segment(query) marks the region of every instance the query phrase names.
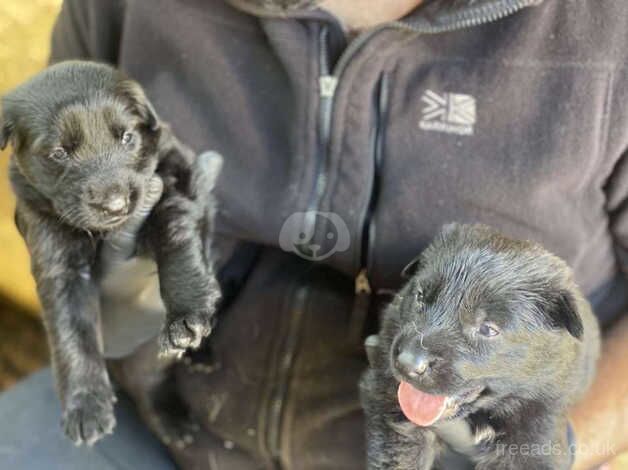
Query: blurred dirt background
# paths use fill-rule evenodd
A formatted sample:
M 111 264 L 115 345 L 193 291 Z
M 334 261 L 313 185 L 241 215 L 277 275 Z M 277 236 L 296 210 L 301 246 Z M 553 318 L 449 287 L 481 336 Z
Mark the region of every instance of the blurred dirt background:
M 7 388 L 21 378 L 42 367 L 48 362 L 47 346 L 39 314 L 39 306 L 35 292 L 34 283 L 30 275 L 28 253 L 15 227 L 13 219 L 14 199 L 8 183 L 7 170 L 10 148 L 0 154 L 0 391 Z M 49 53 L 49 39 L 53 23 L 62 0 L 0 0 L 0 96 L 45 66 Z M 612 470 L 628 470 L 628 455 L 618 459 L 613 466 Z
M 39 306 L 30 272 L 28 255 L 25 247 L 14 225 L 13 217 L 14 199 L 8 183 L 7 171 L 10 148 L 0 154 L 0 390 L 6 388 L 22 377 L 46 364 L 48 360 L 46 341 L 39 317 Z M 44 67 L 49 54 L 49 36 L 62 0 L 0 0 L 0 95 Z

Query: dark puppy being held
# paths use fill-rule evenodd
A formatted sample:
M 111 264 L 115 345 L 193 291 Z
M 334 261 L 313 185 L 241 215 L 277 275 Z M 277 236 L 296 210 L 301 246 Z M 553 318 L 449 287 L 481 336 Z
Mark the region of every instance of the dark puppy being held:
M 163 193 L 140 232 L 138 254 L 153 257 L 157 264 L 161 295 L 167 310 L 166 321 L 159 339 L 161 355 L 178 358 L 187 348 L 198 346 L 211 329 L 211 320 L 220 291 L 212 269 L 209 246 L 213 206 L 210 191 L 220 170 L 221 160 L 218 156 L 195 160 L 194 154 L 180 143 L 160 120 L 138 84 L 110 66 L 87 62 L 65 62 L 50 67 L 4 97 L 0 127 L 0 147 L 4 148 L 10 141 L 14 150 L 10 167 L 10 178 L 17 197 L 16 223 L 28 246 L 52 355 L 52 365 L 63 410 L 63 425 L 66 433 L 76 444 L 93 443 L 114 428 L 113 405 L 115 398 L 102 353 L 99 288 L 99 252 L 104 240 L 130 223 L 151 195 Z
M 367 419 L 368 468 L 372 470 L 449 468 L 443 459 L 451 450 L 463 455 L 478 469 L 568 469 L 571 461 L 568 439 L 567 411 L 584 393 L 592 380 L 599 351 L 599 330 L 590 307 L 573 280 L 571 271 L 563 261 L 533 242 L 512 240 L 485 226 L 450 224 L 407 269 L 413 275 L 385 311 L 380 334 L 368 338 L 366 344 L 370 365 L 361 382 L 361 397 Z

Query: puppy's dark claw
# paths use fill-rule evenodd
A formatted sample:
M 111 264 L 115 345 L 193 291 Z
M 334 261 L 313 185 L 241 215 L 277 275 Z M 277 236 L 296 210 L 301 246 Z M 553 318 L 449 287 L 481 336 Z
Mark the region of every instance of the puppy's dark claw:
M 186 350 L 190 348 L 194 349 L 199 347 L 203 338 L 209 335 L 211 331 L 211 318 L 212 316 L 210 312 L 204 312 L 190 314 L 179 317 L 167 323 L 164 327 L 159 340 L 160 348 L 159 355 L 162 357 L 173 357 L 180 358 Z
M 62 423 L 65 434 L 78 446 L 83 444 L 92 445 L 106 435 L 112 433 L 115 426 L 116 422 L 113 410 L 113 405 L 116 400 L 110 389 L 104 390 L 82 390 L 73 394 L 69 401 L 63 416 Z

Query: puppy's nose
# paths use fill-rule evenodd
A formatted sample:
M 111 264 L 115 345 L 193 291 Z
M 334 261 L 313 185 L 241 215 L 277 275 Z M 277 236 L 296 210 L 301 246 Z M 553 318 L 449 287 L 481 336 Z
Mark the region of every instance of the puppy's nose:
M 402 372 L 412 377 L 416 377 L 422 375 L 432 367 L 433 361 L 427 354 L 417 353 L 413 353 L 407 350 L 402 352 L 397 356 L 396 363 L 397 368 Z
M 129 199 L 125 195 L 118 193 L 114 193 L 106 198 L 101 205 L 101 209 L 108 214 L 117 216 L 122 215 L 126 215 L 128 211 L 129 203 Z

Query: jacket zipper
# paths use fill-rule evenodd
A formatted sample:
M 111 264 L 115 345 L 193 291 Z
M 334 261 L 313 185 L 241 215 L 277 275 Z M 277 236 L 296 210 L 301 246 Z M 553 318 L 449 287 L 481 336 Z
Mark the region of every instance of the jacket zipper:
M 329 58 L 330 54 L 329 47 L 329 29 L 327 25 L 323 25 L 319 34 L 319 102 L 318 125 L 318 140 L 314 178 L 304 222 L 303 233 L 315 235 L 317 215 L 321 201 L 326 189 L 330 147 L 332 118 L 336 92 L 341 76 L 350 60 L 357 51 L 374 35 L 391 26 L 385 25 L 365 33 L 351 42 L 340 58 L 338 62 L 332 69 Z
M 332 121 L 335 96 L 343 73 L 353 56 L 374 36 L 387 28 L 398 28 L 422 34 L 432 34 L 470 27 L 498 20 L 528 6 L 539 4 L 540 0 L 504 0 L 500 2 L 471 8 L 455 14 L 448 21 L 441 24 L 406 23 L 401 21 L 385 24 L 363 33 L 351 42 L 332 70 L 329 59 L 328 27 L 324 25 L 319 34 L 319 48 L 320 52 L 318 142 L 314 179 L 308 204 L 308 215 L 304 221 L 304 233 L 315 235 L 317 215 L 322 198 L 326 191 Z M 355 280 L 355 297 L 350 334 L 361 341 L 362 330 L 370 302 L 372 291 L 369 276 L 372 248 L 375 236 L 375 226 L 373 222 L 373 214 L 377 201 L 384 143 L 383 123 L 388 109 L 388 78 L 384 74 L 379 83 L 373 147 L 373 170 L 371 195 L 361 222 L 360 267 Z M 290 376 L 298 342 L 298 335 L 309 293 L 308 287 L 305 283 L 295 292 L 291 312 L 291 319 L 281 353 L 277 386 L 272 397 L 268 433 L 268 441 L 271 454 L 278 458 L 281 454 L 281 437 L 280 433 L 284 404 L 287 398 Z
M 331 129 L 335 96 L 344 71 L 355 54 L 374 36 L 385 29 L 396 28 L 423 34 L 432 34 L 467 28 L 495 21 L 510 15 L 523 8 L 541 3 L 542 0 L 501 0 L 491 3 L 468 8 L 445 17 L 440 23 L 403 22 L 399 21 L 384 24 L 363 33 L 351 42 L 332 70 L 329 63 L 328 26 L 324 25 L 319 34 L 320 67 L 319 86 L 319 134 L 317 160 L 313 184 L 308 206 L 307 216 L 304 222 L 304 232 L 315 235 L 316 229 L 317 212 L 326 189 L 330 147 Z M 369 234 L 362 237 L 360 264 L 355 283 L 357 294 L 370 295 L 368 255 L 373 241 L 370 232 L 374 232 L 374 228 L 369 227 L 372 217 L 372 206 L 366 213 L 362 222 L 362 234 Z M 376 172 L 380 169 L 376 163 Z M 377 173 L 373 179 L 379 179 Z
M 319 92 L 318 135 L 314 183 L 311 191 L 305 223 L 304 233 L 315 235 L 316 214 L 327 185 L 327 169 L 333 106 L 338 78 L 331 73 L 329 54 L 329 29 L 324 25 L 319 33 Z
M 287 310 L 289 321 L 280 345 L 278 355 L 279 361 L 276 374 L 277 379 L 270 396 L 266 429 L 266 441 L 269 454 L 274 460 L 274 468 L 281 468 L 280 460 L 281 456 L 281 450 L 283 413 L 288 393 L 294 360 L 300 338 L 300 331 L 309 294 L 309 284 L 306 280 L 299 280 L 295 290 L 289 298 L 289 306 Z
M 384 132 L 388 106 L 388 75 L 384 72 L 378 82 L 373 102 L 374 110 L 374 119 L 371 146 L 372 164 L 370 187 L 370 196 L 361 219 L 361 225 L 362 229 L 360 243 L 360 268 L 355 280 L 355 295 L 351 318 L 349 337 L 352 343 L 362 349 L 362 339 L 369 309 L 372 291 L 368 275 L 372 260 L 371 252 L 376 234 L 376 227 L 373 218 L 379 196 L 381 167 L 383 162 Z

